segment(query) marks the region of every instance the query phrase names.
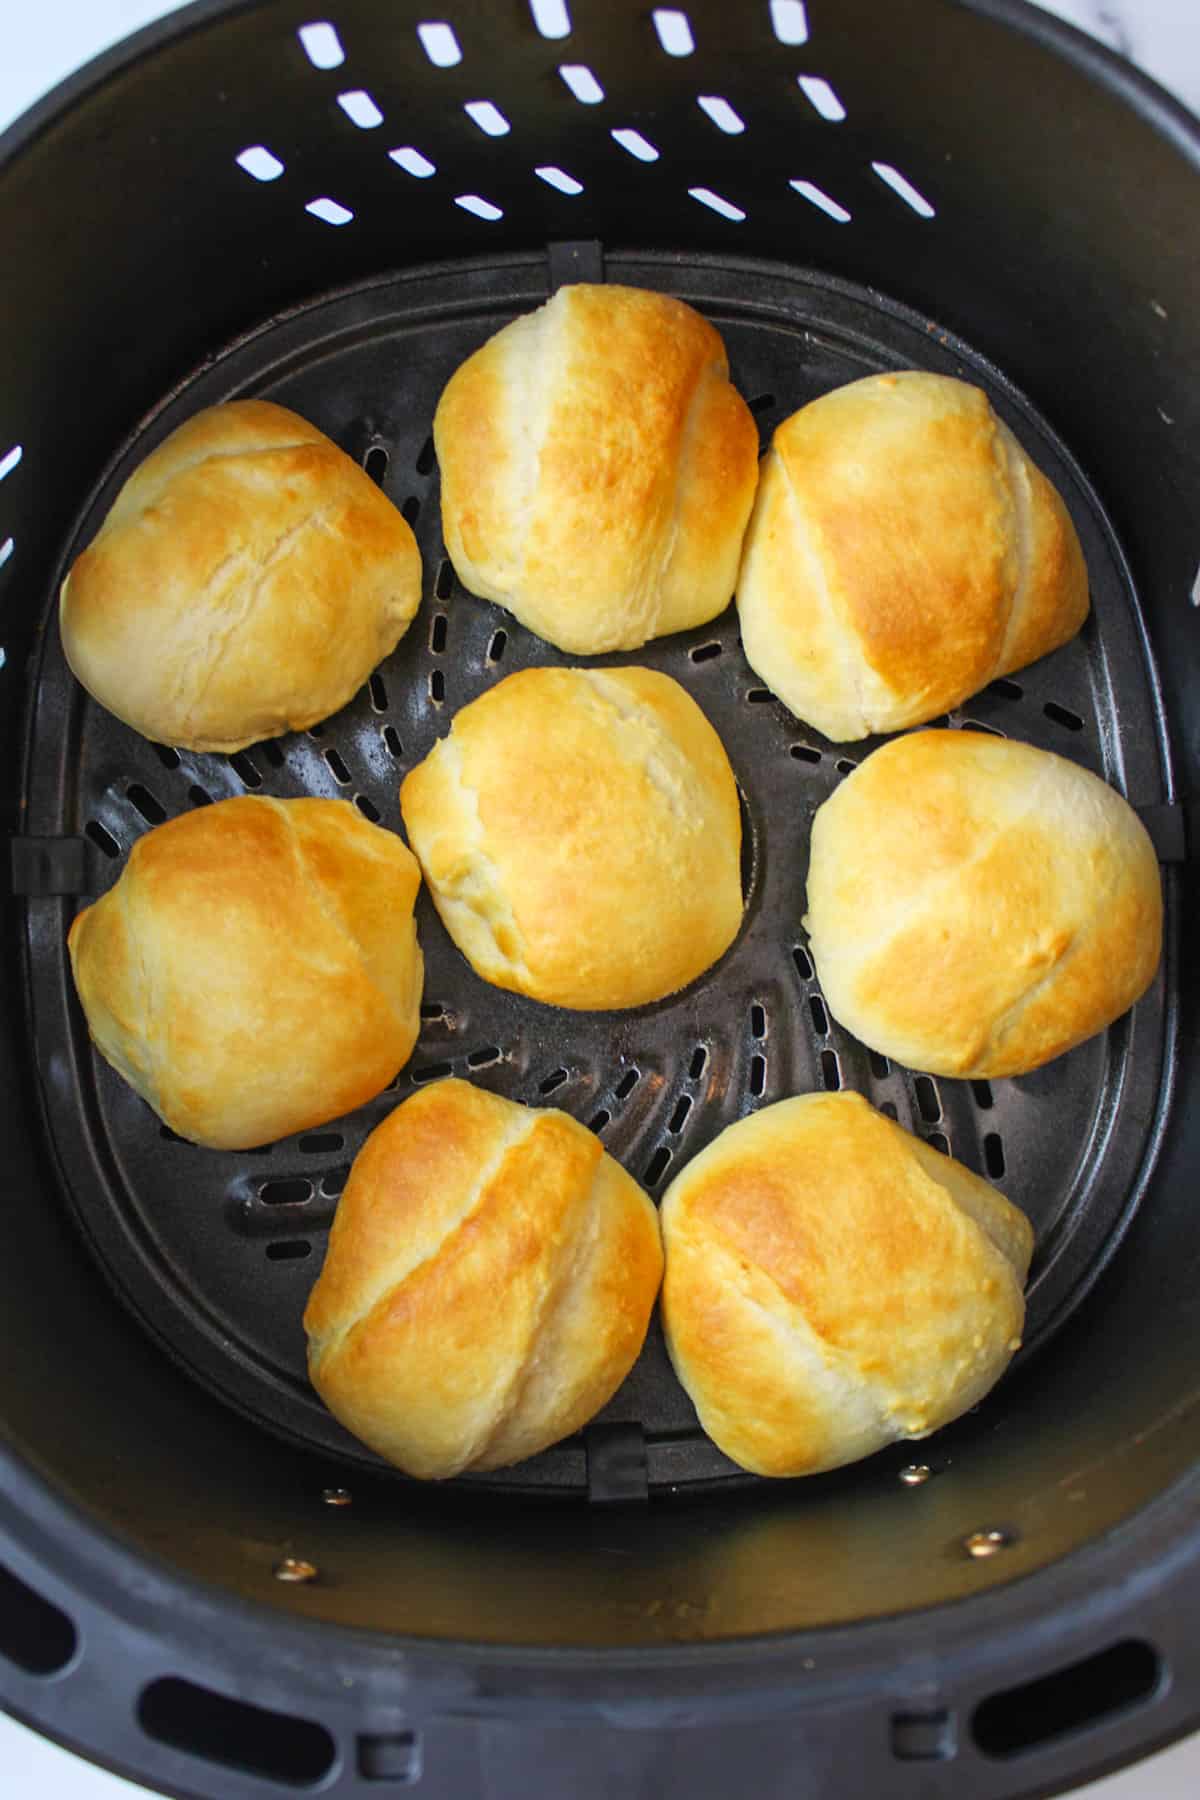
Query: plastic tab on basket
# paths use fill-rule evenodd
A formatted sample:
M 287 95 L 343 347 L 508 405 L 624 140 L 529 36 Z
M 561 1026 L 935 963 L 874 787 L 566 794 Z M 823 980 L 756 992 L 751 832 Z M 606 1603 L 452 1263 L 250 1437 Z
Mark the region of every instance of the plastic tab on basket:
M 28 897 L 47 897 L 79 894 L 89 891 L 87 846 L 81 837 L 26 837 L 14 836 L 11 841 L 11 892 Z
M 599 283 L 605 280 L 603 245 L 599 240 L 572 240 L 549 243 L 547 247 L 549 283 L 552 292 L 565 285 L 582 282 Z
M 648 1475 L 644 1427 L 637 1423 L 592 1423 L 583 1432 L 586 1460 L 588 1501 L 594 1503 L 615 1503 L 645 1501 L 648 1496 Z

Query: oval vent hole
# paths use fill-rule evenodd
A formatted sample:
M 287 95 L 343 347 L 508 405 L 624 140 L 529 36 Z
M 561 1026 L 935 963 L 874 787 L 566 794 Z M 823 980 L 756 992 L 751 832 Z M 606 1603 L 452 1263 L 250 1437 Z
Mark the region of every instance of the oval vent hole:
M 677 1135 L 681 1132 L 692 1108 L 693 1103 L 691 1095 L 684 1094 L 680 1099 L 672 1115 L 668 1129 L 672 1134 Z
M 888 1058 L 875 1051 L 869 1051 L 869 1062 L 872 1075 L 877 1079 L 886 1079 L 890 1073 L 890 1063 Z
M 435 615 L 431 623 L 429 642 L 430 651 L 438 655 L 444 651 L 447 637 L 447 619 L 445 614 L 440 613 Z
M 354 803 L 362 815 L 370 822 L 374 824 L 379 824 L 381 820 L 381 815 L 378 809 L 370 798 L 363 794 L 357 794 L 354 798 Z
M 827 1035 L 829 1029 L 828 1018 L 822 998 L 815 994 L 810 996 L 809 1002 L 811 1015 L 815 1029 L 822 1036 Z
M 927 1122 L 937 1122 L 942 1116 L 941 1104 L 936 1087 L 929 1077 L 920 1074 L 915 1081 L 915 1092 L 921 1117 Z
M 819 764 L 822 759 L 821 752 L 806 744 L 797 743 L 790 746 L 789 753 L 793 759 L 812 765 Z
M 501 660 L 504 654 L 507 642 L 507 633 L 502 629 L 497 629 L 490 640 L 487 651 L 487 659 L 489 663 L 496 664 Z
M 751 1095 L 757 1098 L 762 1096 L 765 1092 L 767 1067 L 766 1058 L 759 1053 L 751 1059 L 749 1079 L 749 1087 Z
M 994 1101 L 992 1090 L 989 1081 L 980 1079 L 971 1083 L 972 1094 L 978 1107 L 987 1111 L 993 1107 Z
M 693 649 L 690 654 L 690 660 L 696 665 L 719 657 L 722 652 L 722 645 L 718 642 L 710 642 Z
M 824 1049 L 821 1054 L 822 1081 L 825 1088 L 830 1091 L 838 1091 L 841 1086 L 841 1076 L 839 1063 L 837 1055 L 832 1049 Z
M 589 1122 L 589 1129 L 593 1132 L 598 1134 L 602 1132 L 610 1122 L 611 1116 L 608 1110 L 601 1108 Z
M 995 1180 L 1004 1176 L 1006 1165 L 1001 1137 L 995 1133 L 989 1133 L 984 1137 L 983 1144 L 984 1159 L 987 1174 Z
M 180 759 L 178 752 L 172 747 L 160 744 L 152 744 L 151 748 L 162 765 L 169 770 L 173 770 L 179 767 Z
M 166 1677 L 153 1682 L 141 1693 L 137 1715 L 143 1731 L 152 1739 L 205 1760 L 296 1787 L 314 1786 L 332 1770 L 337 1750 L 330 1732 L 309 1720 L 272 1711 L 215 1692 L 178 1677 Z
M 1084 721 L 1079 715 L 1069 709 L 1052 701 L 1046 703 L 1043 709 L 1045 716 L 1053 722 L 1073 732 L 1078 732 L 1083 729 Z
M 798 946 L 793 948 L 792 954 L 794 963 L 801 979 L 807 981 L 812 979 L 814 973 L 812 963 L 805 950 Z
M 229 761 L 245 787 L 258 790 L 263 784 L 263 778 L 258 768 L 246 752 L 238 752 L 230 756 Z
M 303 1260 L 311 1255 L 312 1246 L 308 1240 L 296 1240 L 292 1239 L 269 1243 L 266 1248 L 266 1258 L 274 1261 Z
M 630 1095 L 640 1079 L 640 1070 L 631 1067 L 624 1075 L 614 1089 L 615 1097 L 620 1100 L 624 1100 Z
M 707 1063 L 708 1053 L 706 1045 L 699 1045 L 694 1051 L 689 1068 L 689 1075 L 692 1080 L 698 1080 L 702 1077 Z
M 499 1047 L 494 1045 L 484 1047 L 469 1054 L 466 1060 L 468 1068 L 475 1069 L 489 1066 L 501 1060 L 503 1053 Z
M 50 1676 L 67 1666 L 76 1653 L 78 1637 L 75 1627 L 67 1615 L 0 1564 L 0 1654 L 27 1673 L 37 1676 Z
M 453 567 L 448 559 L 443 559 L 439 566 L 435 582 L 435 597 L 442 601 L 448 599 L 452 593 L 454 577 Z
M 364 461 L 364 470 L 374 483 L 382 487 L 386 476 L 390 460 L 389 452 L 385 446 L 377 444 L 368 449 Z
M 412 1072 L 411 1079 L 414 1086 L 420 1086 L 450 1076 L 452 1072 L 451 1063 L 443 1062 L 427 1066 Z
M 540 1082 L 539 1091 L 543 1096 L 551 1094 L 564 1084 L 569 1078 L 569 1073 L 566 1069 L 560 1068 L 555 1070 Z
M 392 757 L 399 762 L 403 756 L 403 745 L 394 726 L 390 725 L 384 727 L 382 735 L 385 746 Z
M 419 453 L 415 465 L 417 473 L 423 475 L 429 474 L 432 470 L 435 458 L 435 448 L 432 436 L 428 436 L 425 440 Z
M 134 783 L 127 790 L 127 797 L 145 821 L 152 826 L 160 824 L 166 820 L 167 812 L 155 795 L 142 785 Z
M 664 1175 L 671 1161 L 672 1153 L 668 1146 L 662 1145 L 655 1150 L 646 1168 L 644 1176 L 644 1182 L 647 1187 L 653 1187 Z
M 121 855 L 121 846 L 102 824 L 95 820 L 89 820 L 85 827 L 85 834 L 94 845 L 109 859 L 115 859 Z
M 1149 1700 L 1159 1688 L 1163 1670 L 1156 1651 L 1144 1641 L 1129 1639 L 1031 1682 L 994 1694 L 977 1707 L 971 1719 L 971 1732 L 981 1752 L 992 1758 L 1013 1757 L 1070 1734 L 1088 1730 Z
M 270 1206 L 303 1204 L 313 1197 L 313 1185 L 309 1179 L 301 1177 L 278 1179 L 266 1182 L 259 1188 L 259 1198 L 262 1203 Z

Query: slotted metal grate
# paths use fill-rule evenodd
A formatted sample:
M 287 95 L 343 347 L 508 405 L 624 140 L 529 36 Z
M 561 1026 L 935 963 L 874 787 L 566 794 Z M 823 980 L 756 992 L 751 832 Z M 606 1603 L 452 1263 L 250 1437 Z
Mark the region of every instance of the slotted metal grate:
M 422 894 L 418 915 L 427 972 L 420 1039 L 410 1064 L 378 1100 L 326 1128 L 249 1153 L 215 1153 L 180 1142 L 91 1050 L 71 987 L 63 943 L 74 903 L 46 898 L 29 903 L 28 974 L 34 1043 L 50 1108 L 48 1126 L 79 1223 L 117 1290 L 152 1331 L 204 1383 L 267 1427 L 352 1462 L 374 1461 L 326 1415 L 305 1381 L 301 1314 L 350 1163 L 369 1130 L 408 1092 L 452 1072 L 530 1104 L 559 1106 L 589 1125 L 656 1198 L 685 1161 L 744 1112 L 797 1092 L 854 1087 L 902 1123 L 1002 1185 L 1038 1227 L 1025 1356 L 1048 1339 L 1094 1278 L 1127 1222 L 1165 1055 L 1163 978 L 1131 1016 L 1074 1053 L 1019 1081 L 964 1083 L 917 1076 L 858 1045 L 827 1013 L 800 929 L 812 812 L 872 745 L 833 746 L 791 716 L 747 668 L 732 608 L 711 624 L 606 662 L 642 662 L 675 676 L 702 705 L 726 744 L 744 797 L 746 913 L 740 938 L 719 965 L 678 997 L 626 1014 L 563 1013 L 490 988 L 470 972 Z M 398 781 L 447 729 L 454 711 L 517 667 L 568 661 L 502 612 L 459 589 L 442 545 L 430 424 L 441 386 L 461 360 L 510 317 L 547 297 L 547 261 L 534 255 L 419 270 L 310 305 L 236 345 L 183 386 L 118 458 L 88 505 L 70 555 L 90 538 L 121 481 L 156 442 L 200 405 L 256 393 L 296 408 L 353 453 L 414 525 L 425 565 L 423 607 L 400 646 L 346 709 L 312 730 L 225 757 L 150 745 L 88 701 L 67 673 L 53 620 L 45 635 L 28 754 L 27 832 L 88 839 L 100 890 L 117 877 L 131 842 L 161 819 L 238 792 L 345 797 L 386 828 L 399 829 Z M 978 380 L 1070 504 L 1089 560 L 1095 612 L 1081 639 L 1036 667 L 994 684 L 948 721 L 1023 738 L 1075 758 L 1142 802 L 1163 797 L 1155 694 L 1120 553 L 1094 493 L 1040 420 L 979 357 L 934 325 L 864 291 L 806 272 L 718 256 L 609 256 L 610 278 L 673 292 L 704 310 L 724 333 L 736 383 L 751 402 L 763 434 L 808 398 L 879 368 L 922 366 Z M 746 1480 L 704 1437 L 669 1367 L 657 1323 L 639 1364 L 601 1418 L 643 1426 L 651 1487 Z M 577 1439 L 511 1471 L 471 1479 L 492 1487 L 585 1488 L 587 1459 Z

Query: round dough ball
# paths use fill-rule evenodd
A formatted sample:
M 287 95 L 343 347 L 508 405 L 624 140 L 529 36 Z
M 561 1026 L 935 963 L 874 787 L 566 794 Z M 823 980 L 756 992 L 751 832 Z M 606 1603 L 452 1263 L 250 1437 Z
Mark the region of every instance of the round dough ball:
M 670 1357 L 706 1431 L 728 1456 L 756 1474 L 785 1477 L 817 1473 L 861 1458 L 900 1438 L 922 1438 L 974 1406 L 994 1384 L 1019 1346 L 1033 1233 L 1027 1219 L 989 1184 L 878 1113 L 857 1094 L 811 1094 L 770 1105 L 725 1129 L 671 1184 L 660 1215 L 667 1259 L 661 1310 Z
M 1029 1072 L 1105 1028 L 1142 996 L 1159 966 L 1163 895 L 1156 854 L 1143 825 L 1127 802 L 1103 781 L 1070 761 L 1020 742 L 967 731 L 943 730 L 911 734 L 874 751 L 816 812 L 812 828 L 806 927 L 826 1003 L 834 1017 L 867 1046 L 914 1069 L 963 1078 L 996 1078 Z
M 93 543 L 78 557 L 61 589 L 60 622 L 65 655 L 80 683 L 108 710 L 153 741 L 199 750 L 230 752 L 285 731 L 305 729 L 343 707 L 400 639 L 420 603 L 421 562 L 411 528 L 360 467 L 315 427 L 287 409 L 263 401 L 236 401 L 203 410 L 172 433 L 126 481 Z
M 735 939 L 742 918 L 740 810 L 736 784 L 721 742 L 695 701 L 671 678 L 643 668 L 589 670 L 542 667 L 515 673 L 456 714 L 451 731 L 405 779 L 400 793 L 404 822 L 439 913 L 456 945 L 485 980 L 545 1002 L 576 1009 L 626 1008 L 657 1000 L 681 988 L 713 964 Z
M 657 1215 L 649 1199 L 585 1128 L 559 1111 L 530 1109 L 452 1078 L 416 1092 L 375 1129 L 356 1158 L 336 1213 L 324 1266 L 305 1311 L 311 1381 L 332 1413 L 359 1439 L 412 1476 L 439 1478 L 516 1463 L 579 1429 L 611 1398 L 640 1353 L 661 1278 L 662 1254 Z
M 950 710 L 993 680 L 1038 659 L 1076 635 L 1089 611 L 1087 575 L 1081 545 L 1063 502 L 977 387 L 943 376 L 909 370 L 872 376 L 843 386 L 807 404 L 777 428 L 764 467 L 738 579 L 738 605 L 745 653 L 753 669 L 791 711 L 836 742 L 920 724 Z
M 74 977 L 93 1042 L 99 1051 L 179 1136 L 216 1149 L 247 1149 L 326 1123 L 379 1094 L 409 1058 L 418 1035 L 423 966 L 412 912 L 421 880 L 415 860 L 398 836 L 368 823 L 347 801 L 246 797 L 229 799 L 166 822 L 135 842 L 117 885 L 73 920 L 68 940 Z
M 688 305 L 665 295 L 617 285 L 563 286 L 545 306 L 506 325 L 455 372 L 440 399 L 433 430 L 441 475 L 443 532 L 458 577 L 471 592 L 507 607 L 529 630 L 576 655 L 637 648 L 650 639 L 705 623 L 729 605 L 757 479 L 758 431 L 746 403 L 730 383 L 725 348 L 717 331 Z

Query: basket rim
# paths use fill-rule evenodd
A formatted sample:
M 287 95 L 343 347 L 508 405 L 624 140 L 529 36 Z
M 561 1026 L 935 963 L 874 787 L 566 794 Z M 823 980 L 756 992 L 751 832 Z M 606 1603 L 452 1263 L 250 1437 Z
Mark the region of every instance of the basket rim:
M 1087 32 L 1028 0 L 946 0 L 946 3 L 1016 31 L 1073 64 L 1123 102 L 1200 169 L 1200 118 L 1151 76 Z M 118 41 L 51 88 L 0 133 L 0 174 L 63 114 L 112 77 L 165 46 L 221 20 L 268 7 L 273 0 L 192 0 L 187 4 Z

